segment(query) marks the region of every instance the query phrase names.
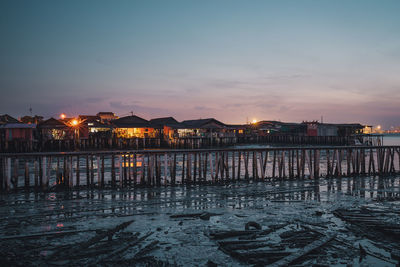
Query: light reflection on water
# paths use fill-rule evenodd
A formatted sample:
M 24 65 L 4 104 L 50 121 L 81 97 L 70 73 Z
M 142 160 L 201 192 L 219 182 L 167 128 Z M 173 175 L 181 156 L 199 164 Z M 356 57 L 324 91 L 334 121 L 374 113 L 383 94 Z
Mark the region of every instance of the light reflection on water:
M 91 205 L 98 206 L 99 202 L 102 206 L 97 209 L 102 212 L 132 212 L 150 208 L 158 210 L 193 208 L 191 209 L 203 209 L 224 207 L 232 209 L 251 207 L 273 203 L 289 204 L 293 202 L 317 202 L 336 201 L 348 196 L 366 200 L 392 198 L 400 196 L 399 176 L 379 177 L 373 176 L 311 180 L 291 180 L 247 183 L 241 182 L 228 185 L 201 185 L 166 187 L 107 190 L 85 190 L 65 192 L 39 193 L 19 193 L 0 196 L 1 200 L 11 205 L 24 202 L 33 204 L 37 209 L 36 211 L 60 212 L 65 209 L 71 212 L 90 209 Z M 35 203 L 44 203 L 44 205 L 35 205 Z M 22 211 L 14 211 L 17 213 Z
M 108 189 L 74 190 L 67 192 L 21 192 L 0 195 L 0 232 L 0 236 L 67 232 L 82 231 L 96 231 L 96 229 L 111 229 L 123 221 L 135 220 L 127 231 L 145 233 L 149 231 L 155 232 L 153 238 L 172 247 L 171 252 L 161 249 L 164 258 L 168 252 L 175 263 L 175 257 L 180 260 L 179 266 L 188 266 L 193 262 L 194 256 L 188 255 L 188 251 L 192 251 L 197 255 L 202 251 L 204 255 L 199 256 L 205 259 L 216 250 L 215 243 L 204 234 L 208 227 L 215 229 L 243 229 L 243 225 L 250 220 L 258 222 L 264 226 L 296 221 L 316 222 L 325 225 L 329 231 L 340 232 L 341 238 L 355 248 L 357 259 L 359 254 L 359 239 L 350 234 L 346 224 L 337 218 L 330 212 L 343 205 L 347 207 L 360 207 L 367 202 L 375 204 L 375 199 L 400 196 L 400 175 L 383 177 L 372 176 L 311 180 L 286 180 L 248 183 L 240 182 L 227 185 L 193 185 L 127 189 Z M 45 256 L 54 252 L 53 246 L 58 247 L 68 244 L 79 244 L 88 240 L 94 236 L 94 232 L 88 232 L 52 239 L 43 238 L 39 255 Z M 222 215 L 213 217 L 208 221 L 197 219 L 183 222 L 182 227 L 176 219 L 171 219 L 169 215 L 174 214 L 191 213 L 205 211 L 214 212 Z M 325 211 L 323 216 L 313 216 L 316 210 Z M 237 262 L 227 261 L 225 266 L 234 266 Z M 392 203 L 377 203 L 390 208 Z M 225 254 L 220 254 L 222 258 L 221 262 L 227 259 Z M 155 230 L 162 227 L 163 231 Z

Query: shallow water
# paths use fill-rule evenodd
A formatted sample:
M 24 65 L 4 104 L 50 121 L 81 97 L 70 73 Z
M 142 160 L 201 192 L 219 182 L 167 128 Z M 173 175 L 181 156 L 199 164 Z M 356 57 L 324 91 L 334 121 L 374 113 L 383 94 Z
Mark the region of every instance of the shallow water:
M 399 146 L 400 144 L 400 134 L 394 134 L 390 135 L 384 135 L 383 140 L 383 145 L 388 146 Z
M 218 249 L 216 242 L 205 235 L 211 230 L 244 229 L 245 222 L 256 221 L 264 228 L 274 224 L 291 223 L 284 230 L 290 230 L 301 222 L 323 224 L 325 228 L 316 228 L 324 233 L 337 232 L 339 240 L 345 240 L 355 251 L 350 250 L 346 255 L 319 257 L 301 262 L 305 267 L 312 264 L 345 265 L 376 265 L 394 266 L 393 264 L 368 256 L 359 263 L 358 243 L 368 249 L 390 258 L 389 249 L 384 248 L 397 245 L 389 242 L 372 241 L 348 229 L 349 225 L 331 214 L 338 208 L 356 208 L 362 206 L 385 210 L 399 210 L 400 201 L 376 201 L 400 196 L 400 176 L 384 177 L 370 177 L 331 179 L 246 183 L 242 182 L 230 185 L 190 186 L 126 189 L 122 190 L 95 190 L 43 193 L 15 193 L 0 196 L 0 231 L 1 255 L 7 254 L 10 259 L 17 258 L 21 264 L 25 262 L 36 265 L 50 264 L 48 257 L 63 245 L 82 242 L 93 236 L 93 232 L 85 232 L 84 230 L 109 229 L 122 222 L 132 219 L 135 221 L 122 233 L 136 232 L 145 233 L 149 231 L 155 232 L 148 238 L 148 242 L 159 241 L 159 248 L 149 254 L 164 262 L 181 266 L 206 265 L 208 260 L 222 266 L 236 266 L 244 265 Z M 82 230 L 79 234 L 56 238 L 47 238 L 31 239 L 21 242 L 13 239 L 4 241 L 6 237 L 76 230 Z M 196 218 L 178 219 L 169 217 L 174 214 L 205 212 L 218 213 L 207 221 Z M 99 255 L 96 255 L 78 264 L 94 263 Z M 388 218 L 399 225 L 399 216 L 393 216 Z M 128 250 L 124 256 L 128 257 L 136 252 Z M 323 211 L 323 216 L 315 216 L 316 211 Z M 14 253 L 10 256 L 7 248 L 11 248 Z M 69 261 L 62 264 L 74 264 Z

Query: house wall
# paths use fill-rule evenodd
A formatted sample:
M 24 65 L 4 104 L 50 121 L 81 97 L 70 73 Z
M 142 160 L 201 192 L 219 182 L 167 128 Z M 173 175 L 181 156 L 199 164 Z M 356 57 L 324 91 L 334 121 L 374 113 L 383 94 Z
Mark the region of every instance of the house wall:
M 365 126 L 362 130 L 363 133 L 366 134 L 371 134 L 372 132 L 372 126 Z
M 117 136 L 117 137 L 124 138 L 145 138 L 143 137 L 149 138 L 153 138 L 157 137 L 157 133 L 155 129 L 153 128 L 116 128 L 115 127 L 114 132 Z
M 20 139 L 22 140 L 31 141 L 33 138 L 33 133 L 32 129 L 25 129 L 27 128 L 20 129 L 22 128 L 18 128 L 14 129 L 6 129 L 6 140 L 10 140 L 9 141 L 16 139 Z
M 317 124 L 307 124 L 307 136 L 318 136 L 318 129 Z
M 325 125 L 319 124 L 318 127 L 318 136 L 337 136 L 338 134 L 337 127 L 332 125 Z
M 163 132 L 164 138 L 172 139 L 176 137 L 177 137 L 178 133 L 178 130 L 173 129 L 173 128 L 166 126 L 163 127 Z
M 45 141 L 46 140 L 62 140 L 69 139 L 70 136 L 69 135 L 67 131 L 59 129 L 42 129 L 42 135 Z

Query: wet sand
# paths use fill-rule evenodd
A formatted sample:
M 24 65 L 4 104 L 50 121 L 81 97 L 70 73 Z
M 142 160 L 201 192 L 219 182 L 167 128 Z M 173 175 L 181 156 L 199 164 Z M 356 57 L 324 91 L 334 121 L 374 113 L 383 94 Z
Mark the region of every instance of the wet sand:
M 399 243 L 378 233 L 363 234 L 360 228 L 342 220 L 332 213 L 338 209 L 356 209 L 365 208 L 381 212 L 379 218 L 400 225 L 400 195 L 399 176 L 387 177 L 363 177 L 294 181 L 272 181 L 256 183 L 236 183 L 231 185 L 185 186 L 112 190 L 95 190 L 43 193 L 13 193 L 0 196 L 0 263 L 9 265 L 117 265 L 152 265 L 203 266 L 215 264 L 222 266 L 234 266 L 249 265 L 247 261 L 240 260 L 219 249 L 218 242 L 209 235 L 214 231 L 243 230 L 249 221 L 257 222 L 263 229 L 273 229 L 277 224 L 284 227 L 267 235 L 263 241 L 268 241 L 272 247 L 283 241 L 278 235 L 307 226 L 324 235 L 337 234 L 336 238 L 323 248 L 299 260 L 296 264 L 306 266 L 315 264 L 330 265 L 372 265 L 395 266 L 395 261 L 390 258 L 390 251 L 399 248 Z M 94 240 L 103 233 L 129 220 L 134 220 L 128 226 L 100 240 Z M 383 259 L 368 254 L 360 259 L 359 243 L 369 252 L 377 254 Z M 88 247 L 85 243 L 89 240 L 96 241 Z M 209 215 L 202 218 L 199 214 Z M 138 243 L 138 237 L 144 237 Z

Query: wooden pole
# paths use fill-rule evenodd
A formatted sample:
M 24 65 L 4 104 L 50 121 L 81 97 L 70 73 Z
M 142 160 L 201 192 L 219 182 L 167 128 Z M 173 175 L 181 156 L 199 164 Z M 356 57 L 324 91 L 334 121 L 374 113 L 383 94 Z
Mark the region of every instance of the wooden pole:
M 98 155 L 96 156 L 97 166 L 97 182 L 98 186 L 100 184 L 101 176 L 101 163 L 100 156 Z
M 35 182 L 34 180 L 35 188 L 36 189 L 37 189 L 39 185 L 39 166 L 37 158 L 35 158 L 34 165 L 34 176 Z
M 275 177 L 276 162 L 276 152 L 274 149 L 273 154 L 273 160 L 272 173 L 272 177 L 275 178 L 276 176 Z
M 285 158 L 286 158 L 285 154 L 286 154 L 284 149 L 281 153 L 281 158 L 282 162 L 281 166 L 282 170 L 283 178 L 286 178 L 286 169 Z
M 203 155 L 201 152 L 197 155 L 199 156 L 198 159 L 198 177 L 199 177 L 198 181 L 201 182 L 202 182 L 203 178 Z M 201 144 L 198 145 L 201 147 Z
M 46 189 L 47 173 L 47 157 L 43 157 L 42 164 L 42 175 L 41 179 L 42 189 L 44 190 Z
M 175 185 L 176 183 L 176 178 L 177 162 L 177 156 L 175 152 L 174 154 L 173 169 L 173 179 L 172 184 Z
M 314 151 L 315 159 L 314 164 L 315 174 L 315 179 L 318 179 L 319 178 L 320 168 L 320 150 L 318 149 Z
M 248 182 L 249 178 L 249 172 L 248 168 L 249 160 L 249 152 L 245 152 L 243 153 L 244 157 L 245 173 L 245 178 Z
M 305 153 L 305 159 L 308 164 L 309 173 L 310 177 L 310 179 L 313 179 L 313 175 L 312 162 L 311 163 L 312 157 L 311 158 L 312 153 L 312 149 L 311 151 L 310 149 L 308 154 L 306 150 Z M 311 155 L 308 155 L 309 154 Z
M 209 154 L 209 160 L 210 168 L 211 180 L 213 184 L 215 181 L 213 167 L 212 155 L 209 151 L 208 156 Z
M 242 153 L 240 150 L 238 153 L 238 165 L 237 178 L 239 182 L 241 179 L 241 163 Z
M 30 183 L 29 168 L 29 163 L 27 159 L 25 162 L 25 181 L 24 185 L 26 190 L 29 189 Z
M 122 164 L 121 155 L 119 155 L 121 154 L 117 155 L 117 165 L 119 169 L 118 177 L 119 179 L 119 186 L 122 187 L 123 185 L 123 175 Z
M 140 184 L 143 185 L 145 184 L 145 161 L 146 163 L 145 158 L 145 154 L 142 154 L 142 160 L 141 171 Z
M 168 154 L 166 153 L 164 153 L 164 185 L 167 185 L 168 183 L 168 178 L 167 180 L 168 176 Z
M 90 186 L 93 187 L 94 185 L 94 158 L 93 154 L 90 154 Z
M 69 183 L 69 167 L 70 167 L 68 159 L 69 159 L 68 156 L 65 156 L 63 160 L 64 176 L 64 180 L 63 185 L 66 189 L 68 187 Z
M 131 163 L 132 159 L 132 155 L 131 153 L 127 153 L 128 157 L 128 183 L 130 187 L 132 183 L 132 168 Z
M 235 151 L 232 151 L 232 164 L 231 162 L 232 168 L 232 181 L 235 181 Z
M 90 177 L 89 162 L 89 155 L 86 155 L 86 186 L 89 187 L 90 185 Z
M 138 154 L 134 153 L 133 164 L 133 173 L 134 185 L 136 188 L 137 182 L 137 155 Z
M 16 190 L 18 187 L 18 175 L 19 165 L 19 161 L 16 157 L 14 160 L 14 166 L 13 170 L 12 179 L 11 181 L 13 185 L 13 189 Z
M 226 179 L 228 182 L 230 178 L 229 175 L 230 177 L 229 172 L 229 153 L 228 150 L 225 154 L 225 167 L 226 175 Z
M 6 158 L 6 176 L 5 183 L 6 181 L 5 187 L 8 192 L 10 190 L 11 178 L 12 173 L 11 164 L 11 158 L 7 157 L 9 158 Z
M 71 176 L 69 180 L 69 188 L 73 188 L 73 158 L 74 157 L 70 156 L 70 176 Z M 50 172 L 47 176 L 47 185 L 48 187 L 49 183 Z M 49 159 L 49 168 L 48 168 L 50 171 L 50 167 L 51 159 Z
M 80 185 L 80 158 L 78 154 L 76 157 L 76 186 L 79 187 Z
M 205 183 L 207 180 L 207 170 L 208 158 L 208 154 L 207 152 L 204 156 L 203 169 L 203 175 L 202 179 L 204 180 Z
M 111 186 L 114 187 L 116 186 L 116 181 L 115 164 L 115 155 L 113 154 L 111 154 Z
M 219 152 L 215 152 L 215 182 L 218 182 L 219 168 L 220 163 L 219 156 Z
M 127 186 L 128 182 L 127 184 L 128 177 L 127 172 L 128 167 L 127 169 L 127 157 L 129 157 L 129 154 L 127 153 L 123 153 L 122 158 L 123 156 L 123 164 L 122 162 L 123 166 L 122 165 L 123 169 L 123 186 Z
M 185 182 L 185 158 L 186 158 L 185 154 L 183 154 L 182 165 L 182 170 L 181 183 L 184 184 Z
M 105 157 L 103 154 L 101 157 L 101 175 L 100 186 L 102 189 L 105 185 L 104 176 L 105 178 Z
M 347 153 L 346 157 L 347 161 L 347 176 L 350 176 L 351 174 L 351 159 L 352 153 L 351 149 L 347 149 Z
M 193 183 L 196 184 L 197 168 L 197 153 L 194 153 L 194 158 L 193 173 Z

